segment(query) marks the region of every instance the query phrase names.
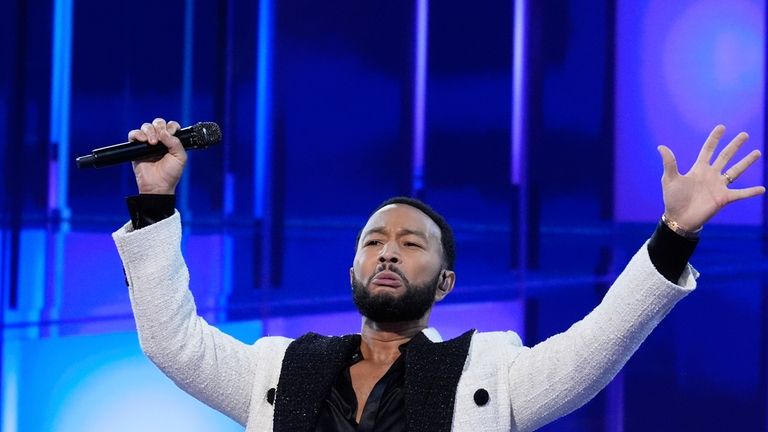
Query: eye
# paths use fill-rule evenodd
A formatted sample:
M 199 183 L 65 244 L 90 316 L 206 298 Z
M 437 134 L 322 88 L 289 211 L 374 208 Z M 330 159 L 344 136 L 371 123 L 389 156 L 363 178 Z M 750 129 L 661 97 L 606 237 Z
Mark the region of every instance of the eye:
M 364 246 L 377 246 L 382 244 L 382 240 L 372 239 L 365 242 Z
M 405 246 L 407 247 L 411 247 L 422 248 L 423 250 L 423 246 L 417 243 L 413 242 L 405 242 Z

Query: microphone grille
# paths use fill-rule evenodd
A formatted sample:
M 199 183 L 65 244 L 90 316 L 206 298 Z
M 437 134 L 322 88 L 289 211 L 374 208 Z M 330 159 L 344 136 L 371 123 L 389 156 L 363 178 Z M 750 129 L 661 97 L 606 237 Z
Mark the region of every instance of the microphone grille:
M 206 146 L 220 142 L 222 138 L 222 133 L 219 125 L 213 122 L 201 122 L 194 125 L 194 135 L 200 139 L 203 146 Z

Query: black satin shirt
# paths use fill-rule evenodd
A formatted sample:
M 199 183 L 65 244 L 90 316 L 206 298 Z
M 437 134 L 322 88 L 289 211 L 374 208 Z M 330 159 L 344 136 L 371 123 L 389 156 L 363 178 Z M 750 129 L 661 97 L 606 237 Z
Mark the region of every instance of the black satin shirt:
M 328 397 L 324 402 L 320 411 L 315 432 L 400 432 L 406 430 L 404 396 L 405 364 L 404 360 L 407 344 L 402 344 L 400 348 L 401 354 L 386 373 L 374 386 L 366 402 L 359 425 L 356 420 L 357 400 L 351 381 L 350 367 L 364 359 L 360 349 L 351 357 L 349 365 L 340 373 L 335 382 Z

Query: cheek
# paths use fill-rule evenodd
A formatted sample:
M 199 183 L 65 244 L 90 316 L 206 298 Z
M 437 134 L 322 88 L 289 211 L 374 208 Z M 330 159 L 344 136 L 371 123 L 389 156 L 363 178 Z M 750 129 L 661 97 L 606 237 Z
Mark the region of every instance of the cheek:
M 355 273 L 358 278 L 362 279 L 367 275 L 365 274 L 369 271 L 369 267 L 375 267 L 376 263 L 375 260 L 371 259 L 365 251 L 358 251 L 355 256 L 353 262 L 353 268 Z
M 441 267 L 441 259 L 434 259 L 430 257 L 423 257 L 420 259 L 414 259 L 410 260 L 410 265 L 406 264 L 412 276 L 412 281 L 416 283 L 423 283 L 431 280 Z

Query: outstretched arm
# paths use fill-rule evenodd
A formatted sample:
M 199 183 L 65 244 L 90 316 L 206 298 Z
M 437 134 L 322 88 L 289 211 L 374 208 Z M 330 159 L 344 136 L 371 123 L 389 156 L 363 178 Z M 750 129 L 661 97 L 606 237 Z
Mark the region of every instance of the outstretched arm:
M 195 303 L 189 288 L 189 275 L 181 253 L 181 227 L 179 214 L 171 208 L 158 212 L 161 217 L 132 214 L 132 221 L 113 234 L 125 270 L 132 306 L 142 348 L 147 356 L 180 387 L 202 401 L 243 424 L 247 421 L 250 398 L 256 370 L 257 347 L 247 345 L 217 330 L 197 314 Z M 169 151 L 159 160 L 134 162 L 133 166 L 140 195 L 133 198 L 132 211 L 140 212 L 158 202 L 173 202 L 172 196 L 181 177 L 186 160 L 186 153 L 179 140 L 172 135 L 179 129 L 179 123 L 156 119 L 151 123 L 145 123 L 140 129 L 129 132 L 129 140 L 145 141 L 153 145 L 165 145 Z M 170 195 L 170 200 L 162 199 Z
M 651 331 L 681 298 L 695 288 L 695 272 L 689 265 L 676 283 L 670 282 L 655 267 L 645 245 L 632 259 L 598 306 L 583 319 L 564 331 L 529 349 L 525 347 L 510 366 L 510 389 L 514 429 L 522 431 L 533 430 L 576 409 L 588 401 L 612 379 Z M 748 138 L 745 133 L 738 134 L 712 162 L 716 147 L 724 132 L 724 127 L 720 125 L 713 130 L 704 144 L 694 165 L 686 174 L 679 173 L 673 153 L 668 147 L 658 146 L 665 167 L 662 179 L 666 224 L 679 235 L 695 237 L 702 226 L 720 210 L 731 202 L 765 193 L 765 187 L 759 186 L 732 190 L 728 186 L 759 158 L 760 152 L 755 150 L 723 171 L 738 150 Z

